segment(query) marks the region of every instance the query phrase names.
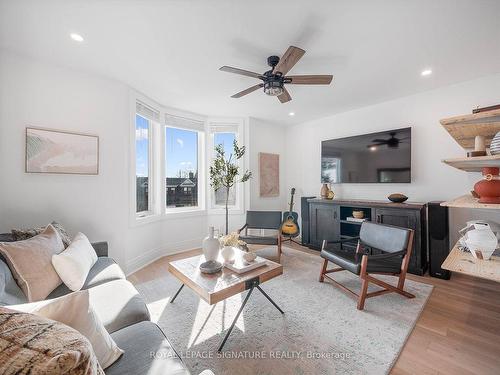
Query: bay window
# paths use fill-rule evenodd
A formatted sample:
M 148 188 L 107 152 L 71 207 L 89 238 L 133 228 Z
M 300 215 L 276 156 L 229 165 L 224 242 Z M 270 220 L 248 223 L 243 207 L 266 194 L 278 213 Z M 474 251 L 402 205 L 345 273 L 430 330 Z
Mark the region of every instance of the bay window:
M 210 187 L 207 179 L 209 165 L 213 159 L 215 146 L 221 144 L 227 157 L 233 153 L 233 144 L 235 140 L 243 146 L 243 119 L 211 121 L 196 115 L 192 115 L 175 110 L 169 110 L 137 93 L 130 96 L 133 107 L 131 119 L 132 123 L 130 145 L 132 152 L 130 157 L 131 169 L 131 222 L 139 224 L 180 215 L 195 215 L 210 209 L 213 214 L 223 213 L 226 199 L 226 192 L 222 190 L 216 192 Z M 229 193 L 229 205 L 232 212 L 240 212 L 243 208 L 243 188 L 237 184 Z M 244 164 L 244 160 L 239 161 Z

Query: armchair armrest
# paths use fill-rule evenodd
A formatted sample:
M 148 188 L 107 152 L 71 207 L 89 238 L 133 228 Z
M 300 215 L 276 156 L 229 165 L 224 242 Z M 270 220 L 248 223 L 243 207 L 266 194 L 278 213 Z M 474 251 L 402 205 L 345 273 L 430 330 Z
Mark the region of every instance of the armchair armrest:
M 331 241 L 323 240 L 322 245 L 322 249 L 326 249 L 328 245 L 333 244 L 340 244 L 342 245 L 344 243 L 357 241 L 361 238 L 358 236 L 354 237 L 352 237 L 338 240 L 334 241 Z
M 248 224 L 245 223 L 244 226 L 237 230 L 237 233 L 240 234 L 242 230 L 246 228 Z
M 101 241 L 103 242 L 98 242 L 92 243 L 92 245 L 98 257 L 107 257 L 108 255 L 108 243 L 105 241 Z

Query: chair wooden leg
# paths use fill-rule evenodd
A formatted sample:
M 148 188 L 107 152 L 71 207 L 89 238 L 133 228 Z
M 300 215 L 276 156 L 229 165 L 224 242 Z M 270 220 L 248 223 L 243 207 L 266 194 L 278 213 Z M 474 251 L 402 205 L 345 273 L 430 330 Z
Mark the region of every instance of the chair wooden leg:
M 322 269 L 320 273 L 319 282 L 324 282 L 324 275 L 326 271 L 328 263 L 328 261 L 329 260 L 325 259 L 323 264 Z
M 367 294 L 368 284 L 369 282 L 367 276 L 367 266 L 368 258 L 365 254 L 362 258 L 361 265 L 360 276 L 362 280 L 362 284 L 361 289 L 358 300 L 357 309 L 359 310 L 363 310 Z
M 368 285 L 369 282 L 367 278 L 362 278 L 362 284 L 361 289 L 358 300 L 357 309 L 359 310 L 363 310 L 366 298 L 367 293 Z

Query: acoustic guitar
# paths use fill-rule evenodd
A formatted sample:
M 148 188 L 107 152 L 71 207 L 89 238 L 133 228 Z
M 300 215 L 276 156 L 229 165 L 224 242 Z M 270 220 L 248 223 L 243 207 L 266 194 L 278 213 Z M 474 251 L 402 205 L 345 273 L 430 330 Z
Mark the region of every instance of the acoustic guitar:
M 283 234 L 292 237 L 299 235 L 298 218 L 298 214 L 293 211 L 294 200 L 295 188 L 291 188 L 291 198 L 290 203 L 289 210 L 283 214 L 283 223 L 281 228 Z

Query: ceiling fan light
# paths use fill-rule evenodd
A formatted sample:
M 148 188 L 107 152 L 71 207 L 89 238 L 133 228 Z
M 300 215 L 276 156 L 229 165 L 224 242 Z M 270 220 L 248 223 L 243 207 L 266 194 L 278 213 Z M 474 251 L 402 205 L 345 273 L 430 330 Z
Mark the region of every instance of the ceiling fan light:
M 283 89 L 279 87 L 274 88 L 272 87 L 270 88 L 264 89 L 264 91 L 267 95 L 274 96 L 278 96 L 282 94 L 283 93 Z
M 278 96 L 282 94 L 283 92 L 283 86 L 281 82 L 279 81 L 269 81 L 264 84 L 264 91 L 267 95 L 274 96 Z

